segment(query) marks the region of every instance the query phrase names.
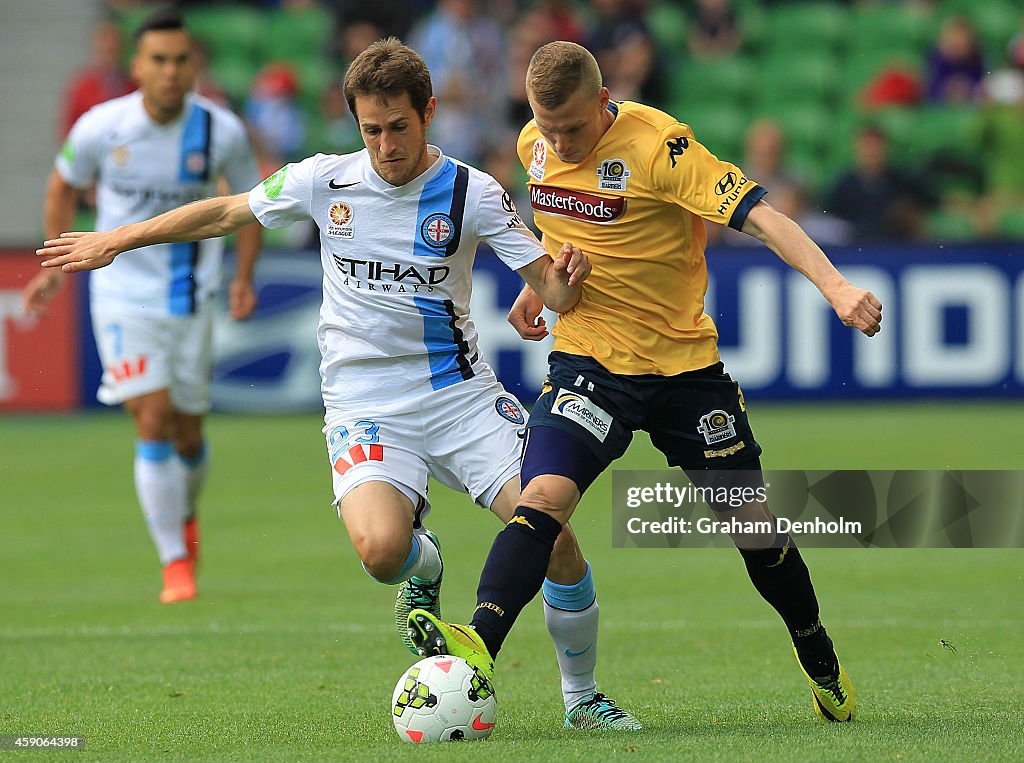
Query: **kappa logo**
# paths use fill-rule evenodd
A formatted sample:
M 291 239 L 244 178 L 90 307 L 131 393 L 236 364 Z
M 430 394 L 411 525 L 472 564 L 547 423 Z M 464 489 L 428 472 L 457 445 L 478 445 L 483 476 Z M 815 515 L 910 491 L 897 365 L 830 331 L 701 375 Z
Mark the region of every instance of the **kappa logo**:
M 544 168 L 547 156 L 547 149 L 546 142 L 542 139 L 537 139 L 534 143 L 532 153 L 532 160 L 531 165 L 528 171 L 529 175 L 537 180 L 543 180 L 546 172 Z
M 676 158 L 682 156 L 689 145 L 688 138 L 682 136 L 666 142 L 666 145 L 669 150 L 669 157 L 671 161 L 671 165 L 674 169 L 677 163 Z
M 525 516 L 519 515 L 517 514 L 512 517 L 507 524 L 508 525 L 518 524 L 523 525 L 527 527 L 532 530 L 535 530 L 534 526 L 529 522 Z
M 425 218 L 420 229 L 421 237 L 426 244 L 435 248 L 444 247 L 453 239 L 455 227 L 451 217 L 443 213 L 434 213 Z
M 351 205 L 342 201 L 336 201 L 331 204 L 328 210 L 328 223 L 326 229 L 326 235 L 339 238 L 352 239 L 354 236 L 354 227 L 352 224 L 354 215 L 354 211 Z
M 495 406 L 497 413 L 507 420 L 514 424 L 521 425 L 525 423 L 525 417 L 521 409 L 515 400 L 510 397 L 503 396 L 496 399 Z
M 553 403 L 551 412 L 557 415 L 562 416 L 575 422 L 596 437 L 600 442 L 604 442 L 609 432 L 613 417 L 585 396 L 575 392 L 560 388 Z
M 603 190 L 609 190 L 622 191 L 626 190 L 626 181 L 632 175 L 624 161 L 620 159 L 609 159 L 602 162 L 596 173 L 599 178 L 599 188 Z
M 700 418 L 697 431 L 704 436 L 706 443 L 710 445 L 737 436 L 734 424 L 735 417 L 722 410 L 714 410 Z

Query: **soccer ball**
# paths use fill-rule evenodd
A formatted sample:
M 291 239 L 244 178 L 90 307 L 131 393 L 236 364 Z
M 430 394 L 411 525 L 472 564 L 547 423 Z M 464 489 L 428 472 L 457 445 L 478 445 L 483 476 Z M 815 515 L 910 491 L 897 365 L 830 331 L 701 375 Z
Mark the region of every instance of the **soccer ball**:
M 392 717 L 396 730 L 403 741 L 414 743 L 430 743 L 443 741 L 482 740 L 489 736 L 496 721 L 497 707 L 493 688 L 489 679 L 463 659 L 446 655 L 428 657 L 412 665 L 399 679 L 392 696 Z

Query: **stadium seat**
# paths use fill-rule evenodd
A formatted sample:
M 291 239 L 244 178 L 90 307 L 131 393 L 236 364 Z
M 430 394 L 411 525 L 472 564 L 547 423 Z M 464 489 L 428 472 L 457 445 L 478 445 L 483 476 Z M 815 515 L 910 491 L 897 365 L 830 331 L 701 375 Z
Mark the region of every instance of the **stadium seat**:
M 749 112 L 735 104 L 710 102 L 687 112 L 673 113 L 677 118 L 691 125 L 697 140 L 704 145 L 713 153 L 727 161 L 739 162 L 741 156 L 743 137 L 749 121 Z
M 997 233 L 1000 238 L 1020 242 L 1024 242 L 1024 210 L 1018 209 L 1007 209 L 999 216 L 997 226 Z
M 939 20 L 936 14 L 929 14 L 904 5 L 873 4 L 860 7 L 853 13 L 849 39 L 851 48 L 863 50 L 872 48 L 894 50 L 912 49 L 920 54 L 935 38 Z
M 315 5 L 298 10 L 278 10 L 269 16 L 269 27 L 274 49 L 274 57 L 284 59 L 326 55 L 328 46 L 334 31 L 334 20 L 328 10 L 321 6 Z
M 939 209 L 931 213 L 926 220 L 926 231 L 929 238 L 942 242 L 974 241 L 977 237 L 977 230 L 973 219 L 966 212 Z
M 224 6 L 197 7 L 186 14 L 187 24 L 194 34 L 205 42 L 210 52 L 211 60 L 225 55 L 233 57 L 247 57 L 254 63 L 260 63 L 264 48 L 266 25 L 266 16 L 257 9 L 228 5 Z
M 942 107 L 924 107 L 914 112 L 913 138 L 910 151 L 918 161 L 926 160 L 939 150 L 950 151 L 956 154 L 977 155 L 978 150 L 976 125 L 977 113 L 974 109 L 966 108 Z
M 683 66 L 679 75 L 670 78 L 669 89 L 669 100 L 676 103 L 713 102 L 722 102 L 742 104 L 747 101 L 755 83 L 755 69 L 750 59 L 739 56 L 710 61 L 687 61 Z
M 660 0 L 653 4 L 647 12 L 646 19 L 652 34 L 660 50 L 667 55 L 684 51 L 687 47 L 687 17 L 685 11 L 675 3 L 668 0 Z
M 789 52 L 763 57 L 758 68 L 757 79 L 757 107 L 769 110 L 771 102 L 803 102 L 812 101 L 818 104 L 832 103 L 838 100 L 842 90 L 841 71 L 832 53 L 810 50 L 794 56 Z
M 850 20 L 850 14 L 847 8 L 831 2 L 816 1 L 789 5 L 781 5 L 773 9 L 767 17 L 765 46 L 769 51 L 786 52 L 791 56 L 795 50 L 802 55 L 811 50 L 833 53 L 845 49 Z
M 258 71 L 258 67 L 254 65 L 248 56 L 236 56 L 220 54 L 211 59 L 209 66 L 216 84 L 223 88 L 234 106 L 239 107 L 246 101 L 253 80 Z
M 319 112 L 321 100 L 326 89 L 335 80 L 340 81 L 340 75 L 336 75 L 334 69 L 325 56 L 314 54 L 307 54 L 302 56 L 293 57 L 288 63 L 297 74 L 299 86 L 299 95 L 300 101 L 308 112 Z

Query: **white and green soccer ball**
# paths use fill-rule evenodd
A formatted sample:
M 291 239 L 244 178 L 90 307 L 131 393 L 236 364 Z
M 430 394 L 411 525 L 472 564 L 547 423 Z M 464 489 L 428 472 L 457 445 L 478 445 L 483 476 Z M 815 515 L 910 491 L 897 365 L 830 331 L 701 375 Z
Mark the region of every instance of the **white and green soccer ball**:
M 392 696 L 392 717 L 396 730 L 403 741 L 416 744 L 468 740 L 482 740 L 490 735 L 496 721 L 497 707 L 493 688 L 489 679 L 463 659 L 446 655 L 425 658 L 411 666 L 399 679 Z

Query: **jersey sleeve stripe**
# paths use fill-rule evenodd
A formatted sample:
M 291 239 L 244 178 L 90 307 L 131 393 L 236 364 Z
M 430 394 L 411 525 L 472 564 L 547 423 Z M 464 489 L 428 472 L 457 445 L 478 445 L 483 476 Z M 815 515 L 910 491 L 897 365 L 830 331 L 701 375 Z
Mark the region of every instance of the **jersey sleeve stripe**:
M 746 218 L 753 206 L 765 196 L 767 192 L 762 186 L 755 185 L 738 203 L 729 220 L 728 226 L 738 231 L 741 231 Z

